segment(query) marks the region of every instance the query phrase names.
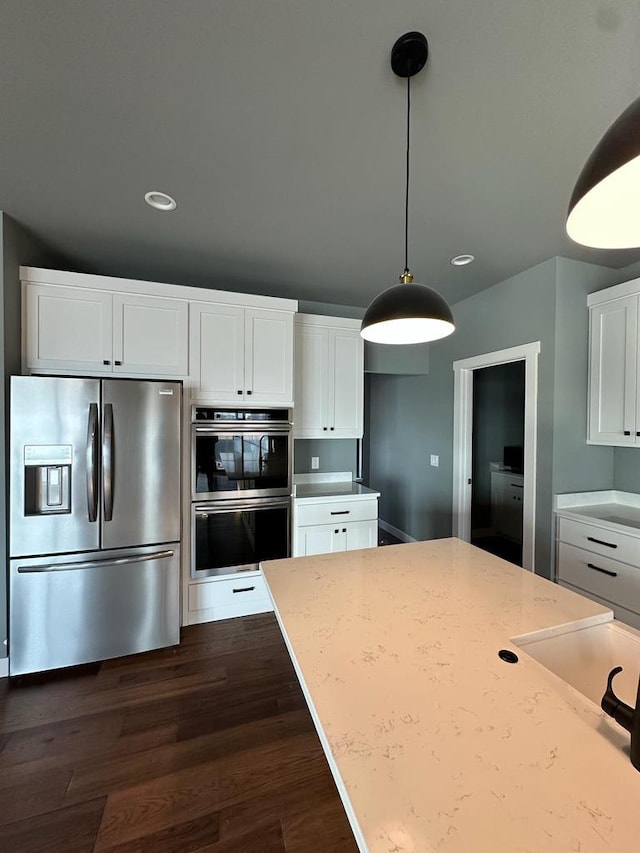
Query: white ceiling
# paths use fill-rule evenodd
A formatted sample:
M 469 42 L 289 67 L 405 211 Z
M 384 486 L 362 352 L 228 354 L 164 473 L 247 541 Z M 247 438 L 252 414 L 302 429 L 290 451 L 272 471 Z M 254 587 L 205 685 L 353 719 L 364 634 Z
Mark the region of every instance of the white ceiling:
M 640 257 L 638 252 L 605 253 L 573 246 L 564 233 L 565 208 L 581 166 L 606 127 L 640 91 L 640 3 L 630 0 L 179 0 L 3 0 L 0 10 L 0 207 L 74 262 L 78 270 L 362 306 L 396 280 L 403 267 L 405 83 L 394 76 L 388 62 L 392 44 L 405 30 L 422 29 L 431 44 L 428 66 L 413 82 L 410 265 L 415 275 L 454 302 L 556 254 L 622 267 Z M 179 201 L 176 213 L 161 214 L 144 205 L 144 192 L 163 189 Z M 453 268 L 448 259 L 465 251 L 478 258 L 470 267 Z

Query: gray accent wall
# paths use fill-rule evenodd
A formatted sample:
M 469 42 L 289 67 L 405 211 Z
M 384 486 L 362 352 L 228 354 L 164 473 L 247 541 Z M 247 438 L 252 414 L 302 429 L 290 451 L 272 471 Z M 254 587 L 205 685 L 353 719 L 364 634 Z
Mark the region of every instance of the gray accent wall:
M 3 498 L 3 510 L 0 514 L 0 553 L 4 555 L 5 572 L 0 584 L 0 658 L 7 656 L 7 646 L 3 643 L 7 636 L 8 520 L 7 466 L 8 462 L 8 426 L 9 376 L 21 373 L 21 286 L 19 276 L 19 265 L 28 265 L 70 269 L 63 259 L 53 254 L 37 240 L 22 226 L 8 215 L 0 211 L 0 285 L 2 296 L 0 300 L 0 354 L 4 391 L 0 396 L 0 432 L 5 451 L 0 457 L 0 493 Z
M 539 340 L 538 431 L 536 497 L 536 573 L 549 577 L 553 572 L 553 529 L 552 496 L 556 492 L 610 488 L 639 481 L 640 450 L 631 474 L 623 473 L 624 463 L 614 464 L 622 450 L 586 445 L 586 413 L 588 357 L 588 323 L 587 294 L 634 275 L 556 257 L 452 306 L 457 331 L 450 337 L 431 345 L 430 374 L 418 377 L 371 376 L 368 385 L 370 398 L 366 410 L 369 445 L 368 484 L 381 491 L 380 517 L 417 539 L 437 538 L 452 535 L 453 361 Z M 441 466 L 432 469 L 429 464 L 429 454 L 439 454 Z
M 347 439 L 295 439 L 294 444 L 294 473 L 303 473 L 351 472 L 352 477 L 356 475 L 357 459 L 356 441 Z M 319 458 L 319 469 L 311 469 L 311 460 L 314 456 Z

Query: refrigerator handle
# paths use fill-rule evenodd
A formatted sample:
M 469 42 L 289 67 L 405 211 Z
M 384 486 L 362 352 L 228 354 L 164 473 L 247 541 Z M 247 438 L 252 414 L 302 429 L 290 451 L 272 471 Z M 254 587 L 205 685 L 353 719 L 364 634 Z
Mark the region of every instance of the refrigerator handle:
M 106 403 L 104 409 L 103 445 L 102 449 L 103 469 L 103 488 L 104 510 L 104 518 L 105 522 L 111 521 L 113 516 L 113 494 L 114 484 L 113 480 L 114 432 L 113 405 L 110 403 Z
M 98 407 L 96 403 L 91 403 L 89 407 L 87 429 L 86 466 L 87 492 L 88 518 L 90 522 L 97 522 L 98 495 L 97 471 L 98 455 Z

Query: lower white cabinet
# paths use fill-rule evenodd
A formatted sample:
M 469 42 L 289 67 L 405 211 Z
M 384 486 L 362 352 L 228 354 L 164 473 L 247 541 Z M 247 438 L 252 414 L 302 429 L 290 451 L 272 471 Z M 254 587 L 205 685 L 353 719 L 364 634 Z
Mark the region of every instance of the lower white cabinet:
M 495 532 L 518 542 L 522 542 L 523 518 L 523 493 L 524 477 L 519 474 L 501 471 L 491 471 L 491 527 Z
M 316 498 L 312 504 L 305 499 L 293 500 L 293 556 L 307 556 L 373 547 L 377 547 L 378 515 L 378 504 L 377 497 L 366 497 L 357 499 L 329 498 L 318 503 Z
M 640 538 L 600 525 L 594 525 L 567 518 L 560 518 L 558 522 L 557 547 L 557 575 L 558 583 L 608 606 L 613 610 L 616 618 L 640 629 Z
M 188 584 L 187 591 L 186 624 L 194 624 L 272 611 L 273 605 L 265 580 L 261 572 L 245 572 L 208 579 Z

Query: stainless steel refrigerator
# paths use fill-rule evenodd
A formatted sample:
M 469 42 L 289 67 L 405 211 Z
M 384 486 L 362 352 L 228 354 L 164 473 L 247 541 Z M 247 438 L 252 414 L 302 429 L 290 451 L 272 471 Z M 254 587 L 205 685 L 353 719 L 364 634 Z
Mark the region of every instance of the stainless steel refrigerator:
M 181 385 L 173 382 L 35 377 L 11 377 L 10 484 L 10 622 L 9 643 L 10 675 L 16 675 L 95 661 L 179 643 L 180 511 L 180 435 Z

